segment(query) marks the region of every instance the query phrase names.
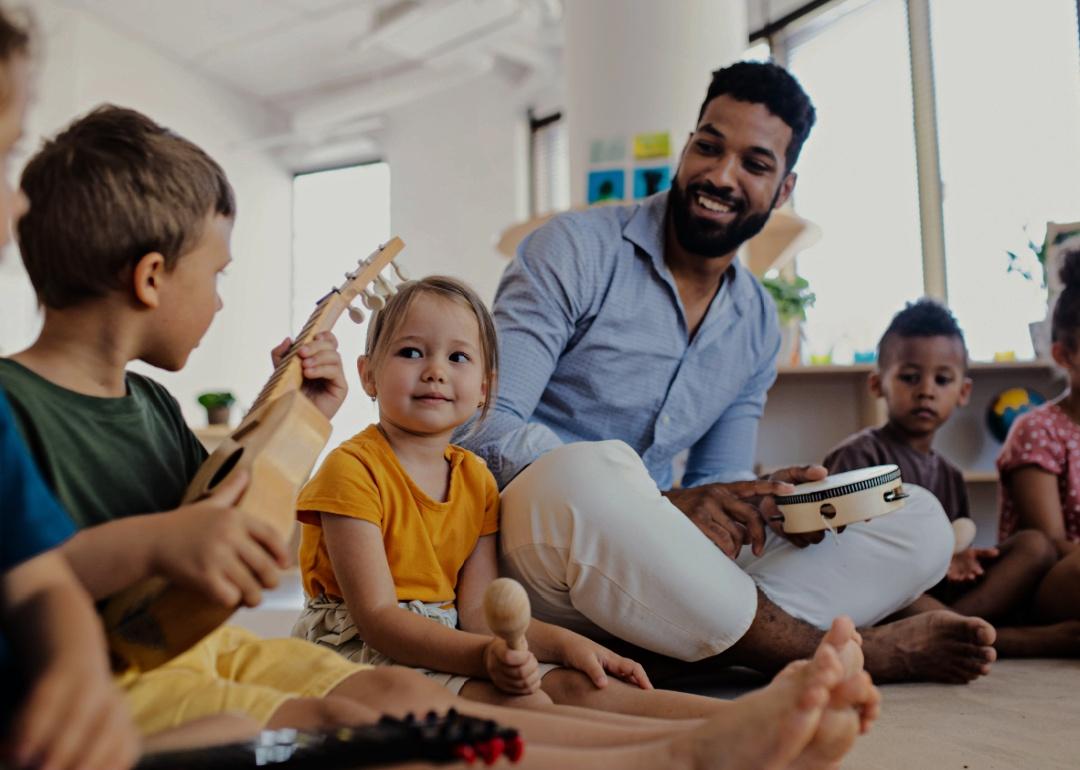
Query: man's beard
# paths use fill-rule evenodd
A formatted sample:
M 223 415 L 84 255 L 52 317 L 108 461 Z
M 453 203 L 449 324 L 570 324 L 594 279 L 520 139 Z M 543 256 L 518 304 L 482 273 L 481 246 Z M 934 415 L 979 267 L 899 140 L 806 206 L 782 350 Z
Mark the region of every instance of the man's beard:
M 737 213 L 735 218 L 729 225 L 720 225 L 694 218 L 690 212 L 691 201 L 699 192 L 720 200 L 730 202 L 733 207 L 746 204 L 738 202 L 711 185 L 705 184 L 692 185 L 684 192 L 676 180 L 670 190 L 668 203 L 677 239 L 684 250 L 707 258 L 719 258 L 734 252 L 740 245 L 759 233 L 765 225 L 780 194 L 779 185 L 767 210 L 757 213 Z

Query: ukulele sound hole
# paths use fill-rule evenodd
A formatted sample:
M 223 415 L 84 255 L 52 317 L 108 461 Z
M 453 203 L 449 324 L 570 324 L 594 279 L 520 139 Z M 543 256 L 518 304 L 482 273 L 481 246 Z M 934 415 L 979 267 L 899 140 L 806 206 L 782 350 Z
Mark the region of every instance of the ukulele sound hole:
M 207 487 L 207 491 L 213 490 L 217 485 L 221 483 L 236 466 L 244 452 L 244 447 L 240 447 L 222 463 L 209 482 Z
M 835 507 L 831 503 L 826 503 L 821 506 L 820 513 L 824 518 L 832 520 L 837 514 Z

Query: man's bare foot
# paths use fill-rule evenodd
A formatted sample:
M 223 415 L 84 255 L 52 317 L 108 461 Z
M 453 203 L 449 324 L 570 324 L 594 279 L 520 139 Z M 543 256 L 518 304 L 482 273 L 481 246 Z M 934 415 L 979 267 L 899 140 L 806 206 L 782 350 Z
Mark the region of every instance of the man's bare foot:
M 999 628 L 995 648 L 1000 656 L 1021 658 L 1032 657 L 1061 658 L 1071 658 L 1080 657 L 1080 620 L 1071 620 L 1043 626 L 1013 627 Z
M 688 766 L 700 770 L 780 770 L 787 767 L 808 745 L 815 735 L 831 694 L 843 681 L 843 666 L 836 651 L 830 644 L 822 643 L 810 661 L 795 661 L 780 672 L 767 687 L 739 698 L 731 710 L 709 720 L 703 725 L 676 741 L 675 751 L 688 758 Z
M 963 616 L 951 611 L 941 610 L 927 612 L 863 631 L 866 668 L 877 682 L 918 681 L 934 681 L 948 683 L 966 683 L 988 673 L 996 655 L 993 645 L 997 636 L 994 627 L 982 619 Z

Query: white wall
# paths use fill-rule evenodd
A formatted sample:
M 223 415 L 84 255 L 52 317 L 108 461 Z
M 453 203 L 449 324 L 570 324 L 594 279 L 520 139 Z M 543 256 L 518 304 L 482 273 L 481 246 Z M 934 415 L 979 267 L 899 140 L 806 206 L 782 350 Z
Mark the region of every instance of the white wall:
M 150 373 L 174 391 L 191 423 L 199 426 L 206 419 L 193 397 L 205 389 L 232 389 L 242 401 L 250 402 L 270 372 L 268 349 L 288 333 L 291 262 L 291 174 L 263 152 L 246 148 L 251 139 L 279 130 L 280 118 L 255 102 L 187 70 L 142 43 L 109 28 L 81 11 L 60 7 L 52 0 L 35 0 L 34 8 L 44 41 L 44 56 L 36 84 L 37 96 L 28 119 L 26 151 L 37 148 L 41 136 L 55 133 L 74 117 L 105 101 L 137 109 L 202 146 L 224 167 L 237 193 L 239 215 L 233 238 L 234 263 L 221 283 L 225 307 L 182 373 L 171 374 L 155 370 Z M 0 351 L 11 353 L 31 341 L 38 327 L 32 294 L 12 248 L 0 269 Z
M 384 158 L 389 162 L 391 179 L 391 227 L 407 244 L 402 260 L 415 277 L 432 273 L 450 274 L 470 282 L 487 302 L 493 299 L 498 280 L 508 261 L 493 248 L 502 229 L 527 217 L 527 98 L 498 75 L 493 74 L 389 113 L 381 139 Z

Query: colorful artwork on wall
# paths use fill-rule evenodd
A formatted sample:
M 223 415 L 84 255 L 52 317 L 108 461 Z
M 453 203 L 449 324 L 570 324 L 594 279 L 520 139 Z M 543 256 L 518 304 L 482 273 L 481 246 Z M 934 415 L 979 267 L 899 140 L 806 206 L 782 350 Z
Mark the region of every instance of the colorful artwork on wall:
M 633 139 L 633 156 L 635 160 L 659 158 L 666 158 L 670 156 L 670 136 L 668 132 L 637 133 Z
M 617 200 L 625 200 L 625 172 L 620 169 L 612 169 L 608 170 L 589 171 L 587 181 L 587 202 L 591 204 L 602 201 Z
M 594 164 L 615 164 L 625 160 L 627 150 L 625 137 L 613 137 L 604 139 L 595 137 L 590 143 L 589 163 Z
M 644 198 L 669 188 L 671 181 L 670 167 L 665 166 L 645 167 L 635 168 L 633 174 L 634 180 L 633 185 L 634 199 L 636 200 Z

